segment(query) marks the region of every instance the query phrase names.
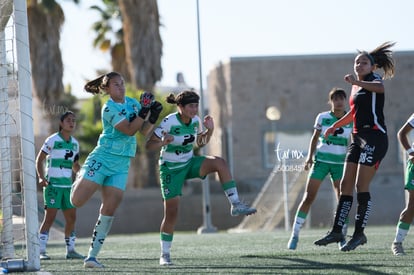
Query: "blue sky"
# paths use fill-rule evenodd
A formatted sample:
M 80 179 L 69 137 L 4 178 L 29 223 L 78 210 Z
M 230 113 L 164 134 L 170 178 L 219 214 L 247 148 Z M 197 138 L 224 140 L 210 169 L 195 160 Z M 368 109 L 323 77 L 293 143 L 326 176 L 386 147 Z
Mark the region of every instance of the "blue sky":
M 334 1 L 330 0 L 199 0 L 201 47 L 201 63 L 203 88 L 206 89 L 206 76 L 215 65 L 231 57 L 342 53 L 356 53 L 356 49 L 371 50 L 383 42 L 388 41 L 398 42 L 393 50 L 400 51 L 414 50 L 414 37 L 412 36 L 414 23 L 414 1 L 361 0 Z M 159 11 L 162 25 L 160 31 L 163 42 L 163 78 L 157 85 L 174 86 L 176 82 L 176 73 L 182 72 L 188 85 L 200 88 L 196 6 L 197 0 L 158 0 Z M 90 28 L 91 24 L 98 19 L 97 13 L 87 8 L 98 1 L 83 0 L 83 5 L 77 6 L 69 1 L 61 1 L 66 17 L 66 22 L 62 30 L 61 45 L 65 72 L 64 84 L 71 84 L 75 95 L 81 97 L 89 96 L 81 90 L 86 79 L 95 78 L 97 69 L 109 69 L 109 54 L 92 49 L 92 39 L 94 35 Z M 350 70 L 352 70 L 352 60 L 350 60 Z

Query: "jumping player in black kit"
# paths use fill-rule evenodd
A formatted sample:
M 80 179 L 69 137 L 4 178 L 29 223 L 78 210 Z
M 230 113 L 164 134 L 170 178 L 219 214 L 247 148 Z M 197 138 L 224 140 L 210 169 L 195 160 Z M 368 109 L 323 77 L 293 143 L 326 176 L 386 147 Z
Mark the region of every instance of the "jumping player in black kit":
M 395 65 L 390 48 L 396 43 L 386 42 L 381 45 L 371 52 L 359 51 L 354 62 L 354 71 L 356 75 L 348 74 L 343 79 L 352 85 L 350 100 L 350 111 L 325 131 L 325 138 L 333 134 L 335 129 L 352 122 L 354 126 L 352 136 L 352 141 L 348 148 L 345 164 L 344 174 L 341 180 L 341 193 L 337 207 L 332 230 L 320 240 L 315 241 L 315 245 L 324 246 L 328 244 L 341 241 L 343 237 L 341 231 L 353 203 L 353 191 L 355 187 L 357 194 L 357 211 L 355 219 L 355 229 L 352 237 L 345 245 L 341 247 L 341 251 L 350 251 L 368 242 L 364 232 L 371 209 L 372 204 L 369 189 L 369 185 L 386 153 L 388 146 L 387 130 L 384 121 L 383 109 L 384 105 L 384 90 L 383 80 L 393 78 Z M 373 71 L 381 69 L 385 72 L 382 77 Z

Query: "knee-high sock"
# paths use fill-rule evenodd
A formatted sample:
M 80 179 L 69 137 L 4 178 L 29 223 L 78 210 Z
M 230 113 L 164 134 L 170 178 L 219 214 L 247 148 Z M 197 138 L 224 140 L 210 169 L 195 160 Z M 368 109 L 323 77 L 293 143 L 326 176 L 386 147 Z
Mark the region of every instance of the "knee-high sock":
M 332 231 L 337 233 L 341 233 L 344 225 L 351 209 L 353 201 L 353 196 L 345 195 L 341 195 L 339 199 L 339 200 L 336 212 Z
M 369 192 L 361 192 L 357 194 L 357 202 L 358 200 L 357 212 L 355 220 L 355 229 L 354 234 L 361 233 L 363 232 L 365 227 L 366 227 L 369 215 L 371 211 L 372 205 L 372 203 Z
M 95 226 L 92 237 L 91 245 L 88 252 L 88 257 L 95 257 L 97 256 L 112 225 L 113 220 L 113 216 L 105 216 L 101 214 L 100 216 L 99 214 L 98 220 Z

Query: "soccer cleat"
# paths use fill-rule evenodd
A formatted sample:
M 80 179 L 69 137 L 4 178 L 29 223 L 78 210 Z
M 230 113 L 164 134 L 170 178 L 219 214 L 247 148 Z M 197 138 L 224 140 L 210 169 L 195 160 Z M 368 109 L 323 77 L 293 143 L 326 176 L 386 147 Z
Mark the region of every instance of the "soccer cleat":
M 84 260 L 84 267 L 87 268 L 104 268 L 104 265 L 98 262 L 95 257 L 89 257 Z
M 73 251 L 67 252 L 66 257 L 66 259 L 85 259 L 86 257 L 78 253 L 74 250 Z
M 338 243 L 338 247 L 341 251 L 341 249 L 346 243 L 346 235 L 343 235 L 343 239 L 339 242 Z
M 391 247 L 392 251 L 395 256 L 401 256 L 405 255 L 404 248 L 403 250 L 402 242 L 394 242 Z
M 298 240 L 299 242 L 299 237 L 297 236 L 293 236 L 293 234 L 289 240 L 288 245 L 287 243 L 287 248 L 291 250 L 295 250 L 297 246 Z
M 315 245 L 321 246 L 325 246 L 331 243 L 337 242 L 335 243 L 340 243 L 344 241 L 344 236 L 340 233 L 332 232 L 328 232 L 326 236 L 314 242 Z
M 363 245 L 367 243 L 367 239 L 364 233 L 359 233 L 359 234 L 352 236 L 352 237 L 340 250 L 345 252 L 348 251 L 354 250 L 357 247 L 361 245 Z
M 170 254 L 161 254 L 159 261 L 159 264 L 162 266 L 169 266 L 174 264 L 172 263 L 170 258 Z
M 250 215 L 255 213 L 258 211 L 254 208 L 250 207 L 246 204 L 242 202 L 237 202 L 239 203 L 232 204 L 231 209 L 231 216 L 248 215 Z
M 50 260 L 51 259 L 47 254 L 46 252 L 42 252 L 41 254 L 40 252 L 40 260 Z

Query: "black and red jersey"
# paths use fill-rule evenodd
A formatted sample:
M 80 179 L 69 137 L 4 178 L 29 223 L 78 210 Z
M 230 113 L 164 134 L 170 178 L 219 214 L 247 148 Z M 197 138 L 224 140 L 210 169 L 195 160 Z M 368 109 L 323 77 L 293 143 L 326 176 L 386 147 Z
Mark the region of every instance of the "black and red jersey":
M 385 97 L 384 93 L 378 93 L 372 92 L 355 85 L 353 85 L 349 102 L 353 118 L 353 132 L 356 133 L 369 130 L 379 130 L 384 133 L 386 133 L 386 126 L 384 120 L 384 116 L 383 112 Z M 382 81 L 381 76 L 375 73 L 371 73 L 365 77 L 363 81 L 372 81 L 377 80 Z

